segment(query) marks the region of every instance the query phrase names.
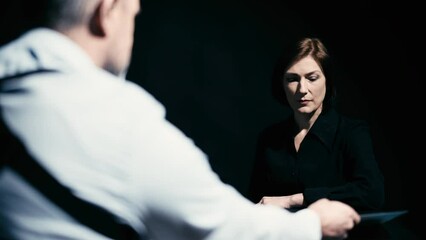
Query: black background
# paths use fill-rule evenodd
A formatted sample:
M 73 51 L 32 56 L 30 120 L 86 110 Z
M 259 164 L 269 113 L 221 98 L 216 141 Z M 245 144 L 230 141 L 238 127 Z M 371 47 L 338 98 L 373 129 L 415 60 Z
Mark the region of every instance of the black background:
M 128 79 L 137 83 L 153 94 L 167 108 L 167 118 L 177 126 L 207 154 L 213 169 L 226 182 L 245 195 L 254 158 L 254 147 L 257 135 L 262 128 L 283 118 L 289 112 L 273 100 L 270 91 L 270 79 L 274 65 L 284 43 L 300 36 L 314 36 L 322 39 L 336 62 L 340 78 L 337 84 L 339 111 L 345 114 L 366 119 L 370 124 L 378 161 L 385 176 L 387 209 L 409 209 L 409 225 L 416 230 L 420 230 L 421 203 L 425 181 L 422 176 L 424 161 L 424 121 L 425 91 L 422 87 L 425 45 L 422 7 L 417 4 L 407 1 L 383 4 L 371 1 L 339 1 L 342 3 L 271 0 L 182 0 L 144 0 L 142 13 L 137 20 L 133 60 L 128 73 Z M 0 44 L 4 44 L 27 28 L 36 24 L 37 15 L 32 9 L 38 4 L 20 0 L 5 5 L 0 24 L 2 31 Z

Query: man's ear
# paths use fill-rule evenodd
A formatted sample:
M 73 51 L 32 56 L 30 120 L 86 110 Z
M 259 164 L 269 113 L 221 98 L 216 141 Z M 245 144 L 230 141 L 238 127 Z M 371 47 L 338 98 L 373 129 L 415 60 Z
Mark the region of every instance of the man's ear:
M 117 0 L 100 0 L 97 4 L 94 9 L 95 9 L 92 19 L 90 21 L 90 30 L 93 34 L 97 36 L 102 37 L 107 36 L 110 31 L 112 24 L 111 19 L 112 21 L 112 13 L 115 6 Z

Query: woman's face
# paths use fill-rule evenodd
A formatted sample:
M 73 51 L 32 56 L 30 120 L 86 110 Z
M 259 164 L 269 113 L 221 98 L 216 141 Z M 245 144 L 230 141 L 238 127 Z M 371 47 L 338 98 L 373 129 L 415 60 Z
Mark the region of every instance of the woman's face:
M 321 68 L 315 60 L 310 56 L 303 58 L 290 67 L 284 75 L 284 79 L 283 84 L 285 93 L 290 106 L 294 112 L 296 112 L 308 114 L 316 112 L 318 109 L 322 109 L 322 105 L 326 94 L 326 79 Z

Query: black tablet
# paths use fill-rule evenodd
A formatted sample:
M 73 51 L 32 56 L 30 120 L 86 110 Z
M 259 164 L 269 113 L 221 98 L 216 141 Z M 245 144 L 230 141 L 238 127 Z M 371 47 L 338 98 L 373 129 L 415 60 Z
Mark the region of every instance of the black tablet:
M 394 219 L 407 213 L 409 212 L 406 210 L 399 210 L 397 211 L 392 211 L 374 212 L 364 213 L 360 214 L 361 218 L 361 220 L 360 224 L 364 225 L 367 224 L 380 224 Z

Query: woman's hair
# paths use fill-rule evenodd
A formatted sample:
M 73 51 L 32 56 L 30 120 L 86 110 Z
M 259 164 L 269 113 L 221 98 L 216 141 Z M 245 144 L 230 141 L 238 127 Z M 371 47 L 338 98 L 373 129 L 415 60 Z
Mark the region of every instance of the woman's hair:
M 278 102 L 284 105 L 288 105 L 288 104 L 283 85 L 284 75 L 289 68 L 297 62 L 305 57 L 310 56 L 316 61 L 322 70 L 326 79 L 326 93 L 323 104 L 323 109 L 328 110 L 332 105 L 335 97 L 334 74 L 332 71 L 331 59 L 326 48 L 319 38 L 304 38 L 296 42 L 296 44 L 285 47 L 283 52 L 277 62 L 272 78 L 272 95 Z

